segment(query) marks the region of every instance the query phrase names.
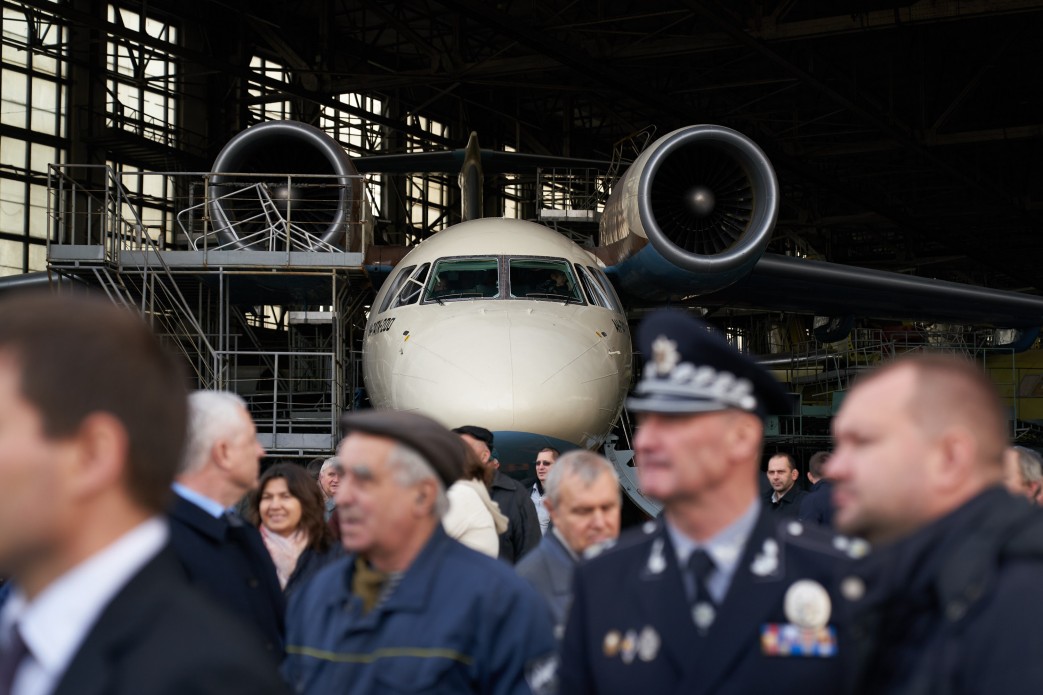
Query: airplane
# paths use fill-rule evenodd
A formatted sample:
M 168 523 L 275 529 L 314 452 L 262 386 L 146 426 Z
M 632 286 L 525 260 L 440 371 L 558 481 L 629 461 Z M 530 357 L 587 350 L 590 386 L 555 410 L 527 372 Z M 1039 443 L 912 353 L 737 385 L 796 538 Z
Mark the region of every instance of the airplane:
M 704 306 L 746 306 L 832 317 L 843 326 L 851 316 L 987 325 L 1035 333 L 1043 323 L 1043 297 L 766 253 L 779 208 L 779 187 L 775 171 L 761 149 L 742 133 L 717 125 L 691 125 L 666 134 L 648 146 L 614 185 L 601 217 L 599 247 L 585 249 L 545 226 L 523 220 L 479 218 L 482 170 L 510 171 L 517 162 L 529 167 L 540 164 L 540 157 L 480 151 L 473 135 L 466 148 L 449 153 L 409 153 L 351 160 L 338 143 L 317 128 L 292 121 L 257 124 L 233 138 L 218 155 L 214 171 L 285 171 L 287 163 L 341 181 L 358 181 L 358 171 L 461 171 L 464 221 L 439 232 L 402 255 L 374 253 L 368 268 L 379 287 L 368 316 L 363 345 L 363 376 L 373 407 L 424 412 L 448 426 L 479 425 L 494 431 L 500 462 L 525 468 L 542 446 L 595 448 L 605 443 L 618 420 L 634 371 L 628 315 L 635 307 L 679 303 Z M 276 192 L 275 198 L 315 213 L 316 237 L 323 245 L 360 246 L 344 232 L 359 194 L 353 183 L 336 200 L 301 206 L 307 190 Z M 241 214 L 222 207 L 221 175 L 212 177 L 211 215 L 225 245 L 249 245 L 220 221 Z M 543 164 L 577 166 L 575 160 L 562 159 Z M 584 160 L 578 166 L 605 165 Z

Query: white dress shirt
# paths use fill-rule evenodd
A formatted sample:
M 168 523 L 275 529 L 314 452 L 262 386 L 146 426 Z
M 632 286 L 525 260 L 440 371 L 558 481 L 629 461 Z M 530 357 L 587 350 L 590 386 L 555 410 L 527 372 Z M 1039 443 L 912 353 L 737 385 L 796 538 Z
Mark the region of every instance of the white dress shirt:
M 133 576 L 164 547 L 169 536 L 166 521 L 154 516 L 128 532 L 100 552 L 85 560 L 50 584 L 31 602 L 16 585 L 0 613 L 0 645 L 6 646 L 11 637 L 13 628 L 16 624 L 29 651 L 21 664 L 15 678 L 11 695 L 47 695 L 53 691 L 87 635 L 104 609 Z

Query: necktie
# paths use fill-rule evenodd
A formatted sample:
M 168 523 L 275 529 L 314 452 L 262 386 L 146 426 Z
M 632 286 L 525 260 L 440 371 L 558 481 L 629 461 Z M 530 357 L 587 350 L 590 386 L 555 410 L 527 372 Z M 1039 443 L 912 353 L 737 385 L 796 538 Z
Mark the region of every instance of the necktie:
M 18 628 L 14 625 L 7 645 L 0 653 L 0 693 L 10 693 L 12 689 L 16 675 L 24 659 L 29 653 L 27 648 Z
M 715 569 L 715 565 L 712 559 L 704 549 L 696 549 L 688 559 L 688 568 L 694 583 L 695 593 L 692 603 L 692 617 L 701 634 L 705 634 L 713 622 L 716 616 L 716 603 L 707 588 L 707 580 Z

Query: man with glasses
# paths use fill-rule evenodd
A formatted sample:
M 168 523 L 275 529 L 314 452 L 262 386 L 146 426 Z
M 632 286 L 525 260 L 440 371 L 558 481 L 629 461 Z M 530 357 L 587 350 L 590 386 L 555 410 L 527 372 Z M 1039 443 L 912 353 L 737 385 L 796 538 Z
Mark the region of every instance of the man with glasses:
M 545 536 L 551 521 L 551 517 L 545 504 L 546 494 L 545 487 L 548 476 L 560 453 L 557 449 L 548 446 L 539 451 L 534 463 L 535 469 L 535 478 L 527 480 L 524 484 L 530 492 L 530 497 L 535 507 L 539 523 L 541 535 Z

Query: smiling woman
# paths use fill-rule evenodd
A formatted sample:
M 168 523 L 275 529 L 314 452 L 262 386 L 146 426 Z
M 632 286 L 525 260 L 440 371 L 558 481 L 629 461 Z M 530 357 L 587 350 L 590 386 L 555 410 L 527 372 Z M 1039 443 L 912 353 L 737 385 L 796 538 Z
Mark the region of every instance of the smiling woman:
M 324 520 L 324 505 L 319 488 L 303 468 L 294 464 L 280 463 L 268 468 L 261 477 L 257 489 L 251 497 L 249 511 L 251 521 L 258 525 L 264 543 L 272 557 L 281 586 L 287 594 L 301 586 L 317 571 L 341 554 L 339 546 L 333 542 L 332 535 Z

